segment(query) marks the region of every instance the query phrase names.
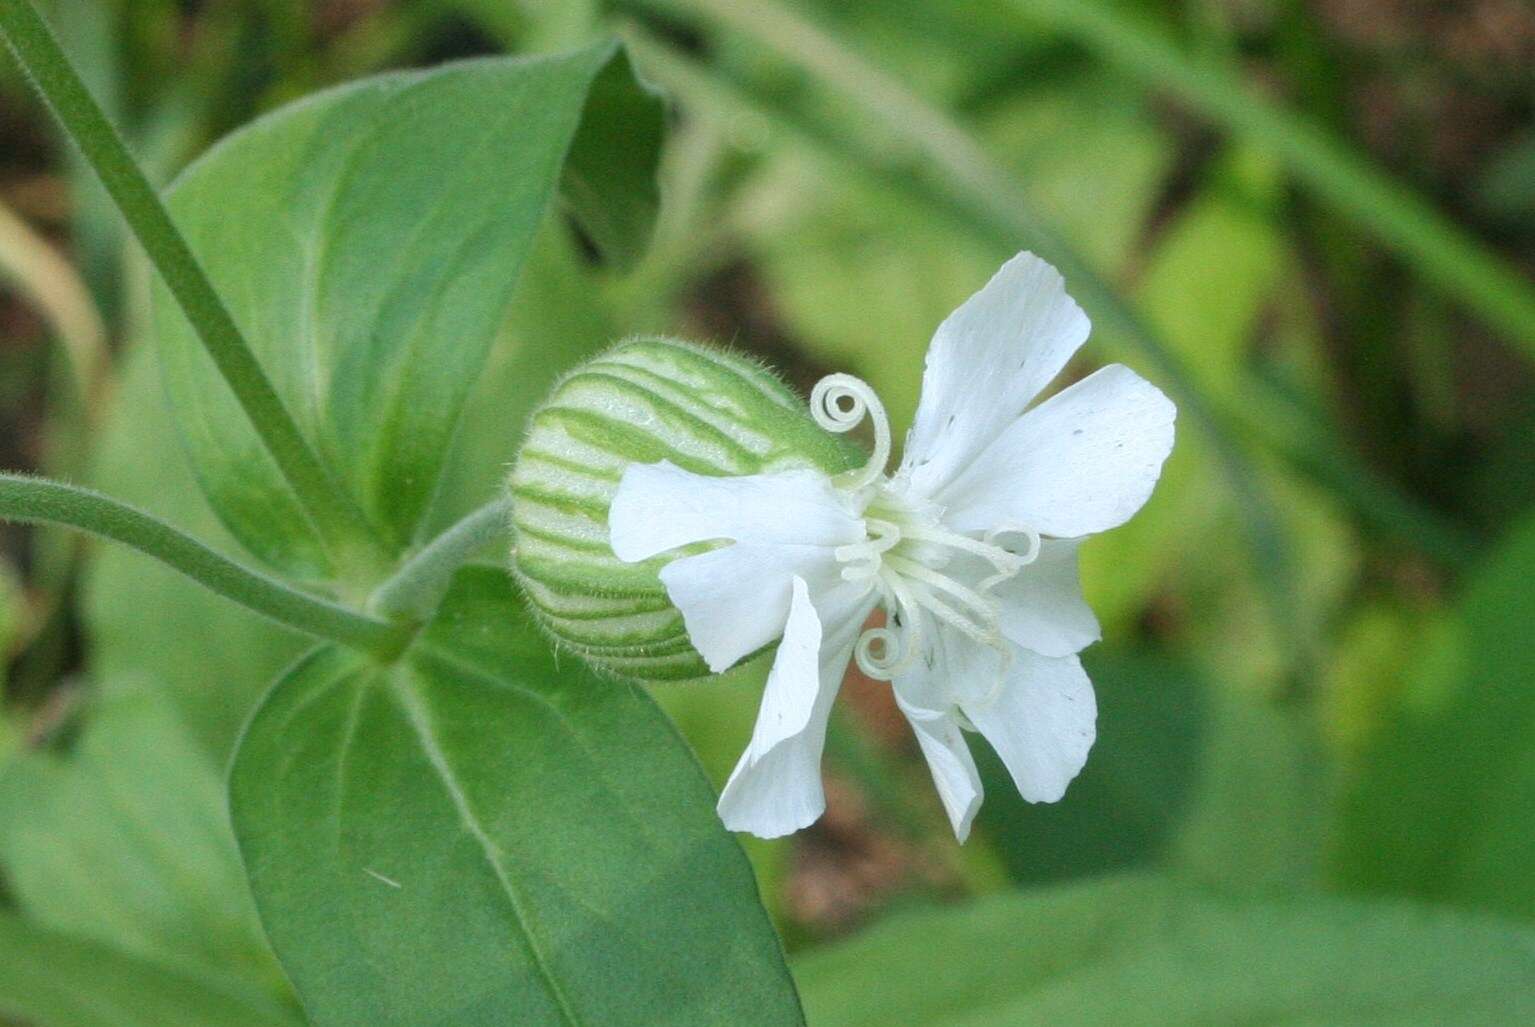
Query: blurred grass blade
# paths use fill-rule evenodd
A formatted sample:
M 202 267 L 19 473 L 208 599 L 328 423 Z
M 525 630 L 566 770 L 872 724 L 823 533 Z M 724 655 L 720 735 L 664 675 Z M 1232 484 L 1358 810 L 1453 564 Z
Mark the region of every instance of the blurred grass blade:
M 59 251 L 5 205 L 0 203 L 0 280 L 9 280 L 46 320 L 64 351 L 87 412 L 95 408 L 94 400 L 110 365 L 105 329 L 98 311 L 83 281 Z
M 1169 91 L 1207 117 L 1277 154 L 1299 180 L 1377 235 L 1425 277 L 1472 310 L 1535 359 L 1535 286 L 1414 193 L 1311 123 L 1255 95 L 1235 75 L 1181 53 L 1154 28 L 1128 18 L 1098 0 L 1010 0 L 1019 14 L 1042 21 L 1076 40 L 1099 57 L 1144 81 L 1152 89 Z

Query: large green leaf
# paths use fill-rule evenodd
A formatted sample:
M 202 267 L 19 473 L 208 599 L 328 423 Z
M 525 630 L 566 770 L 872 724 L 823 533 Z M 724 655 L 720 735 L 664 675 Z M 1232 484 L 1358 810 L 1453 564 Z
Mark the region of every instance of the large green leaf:
M 1426 894 L 1535 918 L 1535 800 L 1535 648 L 1529 644 L 1535 576 L 1535 517 L 1521 524 L 1468 584 L 1455 612 L 1418 653 L 1403 704 L 1365 753 L 1342 807 L 1335 872 L 1346 884 L 1367 889 Z
M 426 526 L 428 536 L 441 532 L 504 488 L 510 460 L 525 430 L 530 412 L 546 398 L 556 378 L 619 337 L 599 290 L 598 277 L 578 253 L 578 242 L 558 217 L 549 217 L 522 272 L 505 327 L 465 405 L 462 423 L 455 437 Z
M 260 990 L 130 955 L 102 943 L 69 936 L 5 914 L 0 915 L 0 1018 L 18 1018 L 35 1027 L 296 1027 L 303 1022 L 298 1014 Z
M 231 788 L 236 831 L 268 934 L 316 1024 L 643 1023 L 797 1023 L 799 1011 L 774 933 L 758 900 L 748 864 L 712 811 L 713 796 L 695 761 L 653 702 L 635 688 L 552 663 L 546 645 L 517 605 L 504 571 L 474 568 L 462 571 L 436 620 L 396 666 L 383 668 L 329 647 L 316 651 L 279 682 L 251 722 L 235 760 Z
M 610 253 L 627 258 L 639 250 L 657 202 L 653 177 L 661 114 L 659 102 L 635 83 L 622 52 L 606 43 L 559 56 L 478 60 L 366 80 L 288 106 L 231 136 L 191 167 L 168 192 L 170 207 L 303 431 L 361 509 L 385 547 L 396 551 L 413 542 L 432 497 L 464 403 L 506 313 L 520 270 L 563 173 L 567 206 Z M 155 311 L 162 370 L 197 477 L 221 518 L 245 547 L 283 571 L 310 578 L 343 574 L 317 538 L 185 319 L 161 289 Z
M 171 697 L 182 719 L 220 762 L 227 757 L 241 724 L 274 677 L 298 655 L 305 641 L 298 635 L 210 592 L 175 572 L 123 547 L 96 546 L 87 569 L 84 609 L 94 675 L 107 689 L 151 680 Z M 508 459 L 532 406 L 543 398 L 556 375 L 615 337 L 602 311 L 592 274 L 582 265 L 569 232 L 551 214 L 521 274 L 505 325 L 465 406 L 426 526 L 430 534 L 440 531 L 496 493 L 504 480 Z M 179 447 L 159 379 L 155 346 L 136 345 L 126 354 L 110 412 L 103 425 L 91 483 L 103 491 L 151 511 L 237 559 L 241 549 L 210 510 Z M 217 639 L 219 644 L 188 643 L 188 639 Z
M 279 996 L 287 991 L 261 933 L 228 824 L 220 771 L 188 734 L 159 695 L 142 692 L 136 696 L 120 695 L 91 710 L 86 726 L 69 753 L 34 752 L 18 756 L 0 771 L 0 863 L 12 898 L 31 922 L 80 938 L 98 941 L 122 952 L 234 979 Z
M 1244 903 L 1221 900 L 1152 879 L 1108 879 L 1084 885 L 993 897 L 965 907 L 893 918 L 846 944 L 805 955 L 794 965 L 811 1027 L 881 1027 L 894 1023 L 929 1025 L 1277 1023 L 1468 1024 L 1528 1022 L 1535 1014 L 1535 931 L 1500 921 L 1400 904 L 1307 899 L 1281 903 Z

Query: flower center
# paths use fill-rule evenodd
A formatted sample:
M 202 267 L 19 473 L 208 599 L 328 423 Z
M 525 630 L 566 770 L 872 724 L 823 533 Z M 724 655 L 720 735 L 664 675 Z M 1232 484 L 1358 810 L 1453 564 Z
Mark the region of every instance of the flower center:
M 811 392 L 811 414 L 822 427 L 835 432 L 848 432 L 868 415 L 874 428 L 875 448 L 867 464 L 837 477 L 838 488 L 857 495 L 863 506 L 866 540 L 835 549 L 844 581 L 867 583 L 880 591 L 887 616 L 886 627 L 866 629 L 859 637 L 854 655 L 859 668 L 872 679 L 889 680 L 911 664 L 923 646 L 924 633 L 937 624 L 949 625 L 975 641 L 1005 651 L 994 590 L 1038 557 L 1041 537 L 1027 528 L 1009 526 L 990 531 L 980 538 L 950 530 L 941 523 L 941 507 L 908 497 L 902 484 L 884 473 L 892 449 L 888 419 L 874 391 L 863 381 L 844 373 L 824 377 Z M 1021 535 L 1025 542 L 1021 553 L 997 543 L 1001 535 Z

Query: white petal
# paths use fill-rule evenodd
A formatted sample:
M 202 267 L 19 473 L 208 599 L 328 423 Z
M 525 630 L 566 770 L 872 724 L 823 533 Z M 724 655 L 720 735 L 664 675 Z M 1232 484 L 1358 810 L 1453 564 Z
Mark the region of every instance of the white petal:
M 808 469 L 761 475 L 719 477 L 693 474 L 664 461 L 648 465 L 632 465 L 625 470 L 609 512 L 610 542 L 620 560 L 635 562 L 681 546 L 710 540 L 832 546 L 863 540 L 862 522 L 846 509 L 827 476 Z
M 981 698 L 994 692 L 1002 673 L 1002 658 L 996 650 L 979 644 L 951 628 L 933 625 L 925 636 L 923 651 L 892 683 L 897 704 L 907 718 L 915 734 L 957 838 L 963 843 L 983 799 L 983 789 L 973 761 L 954 714 L 961 697 Z
M 830 711 L 862 625 L 873 603 L 873 598 L 828 597 L 817 614 L 804 580 L 795 578 L 787 628 L 768 679 L 753 738 L 723 790 L 717 808 L 725 827 L 773 839 L 812 824 L 824 812 L 825 802 L 820 773 L 820 763 Z
M 1042 540 L 1038 558 L 995 589 L 1001 629 L 1013 643 L 1045 656 L 1062 657 L 1077 653 L 1101 638 L 1100 627 L 1081 590 L 1078 569 L 1078 540 Z
M 982 803 L 983 789 L 973 759 L 958 724 L 952 716 L 907 708 L 903 703 L 902 709 L 914 731 L 957 839 L 962 843 L 967 839 L 973 820 Z
M 993 747 L 1007 767 L 1022 797 L 1031 802 L 1058 801 L 1084 764 L 1095 737 L 1096 703 L 1090 682 L 1076 657 L 1052 658 L 1040 656 L 1025 649 L 1015 648 L 1005 683 L 990 702 L 962 702 L 962 711 Z
M 928 349 L 918 411 L 906 442 L 902 470 L 909 474 L 912 489 L 920 496 L 932 496 L 1021 415 L 1027 406 L 1060 371 L 1090 333 L 1087 316 L 1065 292 L 1063 279 L 1052 266 L 1031 253 L 1021 253 L 1007 262 L 979 292 L 972 296 L 940 325 Z
M 738 543 L 703 554 L 675 559 L 659 572 L 672 604 L 682 613 L 690 640 L 714 673 L 723 671 L 785 633 L 785 620 L 790 615 L 793 581 L 804 579 L 814 595 L 847 585 L 839 579 L 841 566 L 829 547 Z
M 947 526 L 958 531 L 983 531 L 1005 526 L 1028 528 L 1045 535 L 1071 539 L 1115 527 L 1131 517 L 1149 497 L 1173 444 L 1174 406 L 1158 389 L 1122 365 L 1110 365 L 1055 395 L 1019 419 L 940 494 Z

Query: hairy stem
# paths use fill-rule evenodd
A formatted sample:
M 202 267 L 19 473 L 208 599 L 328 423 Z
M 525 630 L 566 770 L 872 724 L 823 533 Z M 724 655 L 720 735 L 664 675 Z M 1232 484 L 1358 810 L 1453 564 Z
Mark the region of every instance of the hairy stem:
M 423 620 L 430 616 L 446 591 L 452 574 L 477 550 L 505 531 L 510 513 L 510 497 L 501 497 L 472 512 L 445 531 L 411 558 L 375 591 L 367 606 L 378 615 L 393 620 L 406 619 Z
M 357 506 L 345 494 L 305 440 L 235 322 L 150 183 L 62 51 L 56 38 L 29 0 L 0 0 L 0 28 L 20 63 L 104 185 L 181 308 L 331 553 L 356 555 L 360 549 L 380 550 L 376 538 Z
M 127 545 L 155 558 L 212 591 L 287 626 L 389 659 L 400 653 L 413 633 L 409 626 L 390 623 L 300 591 L 276 579 L 232 561 L 187 534 L 142 511 L 95 492 L 67 484 L 15 474 L 0 474 L 0 519 L 29 523 L 64 525 Z

